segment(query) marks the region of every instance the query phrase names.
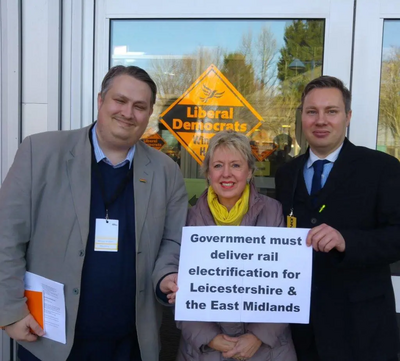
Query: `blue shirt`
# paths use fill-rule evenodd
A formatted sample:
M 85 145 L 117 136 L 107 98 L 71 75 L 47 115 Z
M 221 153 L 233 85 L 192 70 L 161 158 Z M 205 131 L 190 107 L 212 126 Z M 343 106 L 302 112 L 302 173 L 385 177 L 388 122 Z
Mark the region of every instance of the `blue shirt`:
M 96 132 L 97 126 L 97 122 L 92 129 L 92 137 L 93 147 L 95 158 L 97 162 L 103 161 L 114 168 L 118 168 L 122 167 L 127 163 L 129 162 L 129 168 L 131 168 L 135 151 L 135 145 L 130 148 L 125 159 L 121 162 L 114 166 L 106 156 L 100 147 L 97 136 Z
M 323 172 L 321 178 L 321 187 L 324 187 L 327 179 L 333 167 L 334 163 L 337 159 L 342 148 L 343 144 L 340 147 L 330 154 L 325 158 L 319 158 L 312 152 L 311 147 L 309 153 L 309 157 L 306 163 L 305 162 L 303 173 L 306 186 L 309 194 L 310 194 L 312 185 L 312 180 L 314 173 L 313 163 L 318 160 L 326 159 L 331 162 L 324 165 Z

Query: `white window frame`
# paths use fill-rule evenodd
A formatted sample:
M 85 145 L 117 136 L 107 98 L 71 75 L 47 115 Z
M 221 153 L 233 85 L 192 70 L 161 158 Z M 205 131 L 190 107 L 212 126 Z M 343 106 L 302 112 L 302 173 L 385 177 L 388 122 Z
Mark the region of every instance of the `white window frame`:
M 356 145 L 362 145 L 376 150 L 379 109 L 379 101 L 381 69 L 383 34 L 384 20 L 395 19 L 400 19 L 400 1 L 396 0 L 358 0 L 357 3 L 355 25 L 353 70 L 352 83 L 352 95 L 353 99 L 352 104 L 353 114 L 350 126 L 349 137 Z

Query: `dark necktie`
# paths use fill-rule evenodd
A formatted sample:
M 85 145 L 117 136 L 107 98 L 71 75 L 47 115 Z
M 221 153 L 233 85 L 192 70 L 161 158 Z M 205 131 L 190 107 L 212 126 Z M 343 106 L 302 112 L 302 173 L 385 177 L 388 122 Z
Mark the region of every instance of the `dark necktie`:
M 319 192 L 322 187 L 321 186 L 321 178 L 325 164 L 331 162 L 327 160 L 316 160 L 312 165 L 314 169 L 314 174 L 312 180 L 311 196 Z

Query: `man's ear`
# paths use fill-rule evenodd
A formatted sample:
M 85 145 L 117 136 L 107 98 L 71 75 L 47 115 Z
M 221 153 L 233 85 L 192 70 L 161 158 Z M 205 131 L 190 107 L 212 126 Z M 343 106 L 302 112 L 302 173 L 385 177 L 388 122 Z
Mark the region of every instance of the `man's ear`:
M 348 127 L 350 123 L 352 115 L 352 110 L 349 110 L 346 115 L 346 127 Z
M 101 94 L 102 93 L 98 93 L 97 104 L 99 110 L 102 104 L 103 104 L 103 100 Z

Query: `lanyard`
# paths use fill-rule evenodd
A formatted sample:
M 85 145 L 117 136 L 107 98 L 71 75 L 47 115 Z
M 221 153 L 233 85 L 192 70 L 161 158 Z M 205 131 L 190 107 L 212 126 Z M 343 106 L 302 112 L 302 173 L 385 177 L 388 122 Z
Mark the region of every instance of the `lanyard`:
M 111 197 L 107 199 L 106 196 L 104 181 L 102 176 L 93 151 L 92 156 L 92 163 L 95 170 L 96 174 L 100 187 L 105 207 L 105 218 L 108 222 L 109 216 L 109 208 L 118 198 L 122 193 L 128 183 L 132 180 L 133 176 L 133 166 L 130 168 L 124 178 L 119 185 L 114 193 Z
M 105 187 L 103 178 L 98 165 L 94 152 L 92 138 L 92 131 L 89 132 L 90 141 L 92 145 L 92 167 L 94 168 L 99 184 L 105 208 L 105 218 L 108 223 L 109 216 L 109 211 L 108 213 L 109 208 L 118 198 L 122 193 L 128 183 L 132 180 L 133 176 L 133 163 L 132 165 L 112 196 L 108 200 L 106 197 Z

